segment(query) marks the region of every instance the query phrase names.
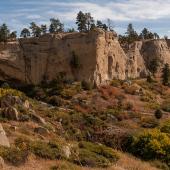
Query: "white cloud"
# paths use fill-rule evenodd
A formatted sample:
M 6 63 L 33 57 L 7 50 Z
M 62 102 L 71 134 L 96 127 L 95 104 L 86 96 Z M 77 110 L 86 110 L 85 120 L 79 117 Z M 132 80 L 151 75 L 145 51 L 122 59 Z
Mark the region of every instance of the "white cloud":
M 26 25 L 28 26 L 30 22 L 35 20 L 35 22 L 39 24 L 44 23 L 49 24 L 49 18 L 55 17 L 58 18 L 68 26 L 73 26 L 73 23 L 75 23 L 76 16 L 79 11 L 87 12 L 91 13 L 95 20 L 105 20 L 109 18 L 114 21 L 117 25 L 116 30 L 123 30 L 120 32 L 124 32 L 125 26 L 127 22 L 137 23 L 138 25 L 137 29 L 140 30 L 139 25 L 140 22 L 145 24 L 147 26 L 149 22 L 150 28 L 157 29 L 159 33 L 163 32 L 168 34 L 170 23 L 167 21 L 170 20 L 170 0 L 110 0 L 104 0 L 106 1 L 98 0 L 90 0 L 92 1 L 84 0 L 69 0 L 60 2 L 57 0 L 11 0 L 17 7 L 9 12 L 7 8 L 5 13 L 0 11 L 1 18 L 0 22 L 6 22 L 12 27 L 18 29 Z M 12 19 L 16 19 L 11 22 L 8 23 Z M 161 21 L 164 24 L 160 24 Z M 151 24 L 154 23 L 154 26 Z
M 32 14 L 34 15 L 29 15 L 25 18 L 30 19 L 40 19 L 42 17 L 40 15 L 36 15 Z
M 85 12 L 91 12 L 95 19 L 105 20 L 105 19 L 109 18 L 116 21 L 145 20 L 154 20 L 164 18 L 170 18 L 170 0 L 163 0 L 165 1 L 159 0 L 124 0 L 115 2 L 112 1 L 104 3 L 106 4 L 102 3 L 82 2 L 72 2 L 68 3 L 62 2 L 52 2 L 47 4 L 47 6 L 60 7 L 58 8 L 66 9 L 66 11 L 61 11 L 59 12 L 53 8 L 52 7 L 53 10 L 48 11 L 47 14 L 56 16 L 60 16 L 66 20 L 72 20 L 76 17 L 76 13 L 81 10 Z

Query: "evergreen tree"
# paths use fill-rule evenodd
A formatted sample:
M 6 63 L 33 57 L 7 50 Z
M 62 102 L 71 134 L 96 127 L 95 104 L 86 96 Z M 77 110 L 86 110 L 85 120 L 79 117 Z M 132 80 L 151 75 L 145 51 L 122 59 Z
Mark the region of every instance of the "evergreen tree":
M 41 25 L 42 34 L 46 34 L 47 32 L 47 25 Z
M 29 29 L 25 28 L 21 31 L 20 37 L 24 37 L 25 38 L 30 37 L 30 33 Z
M 149 32 L 147 28 L 144 28 L 141 33 L 142 40 L 143 39 L 148 39 L 148 36 Z
M 101 28 L 105 30 L 106 32 L 108 29 L 108 28 L 106 24 L 104 24 L 99 20 L 97 20 L 97 25 L 96 23 L 97 28 Z
M 154 114 L 156 118 L 157 119 L 161 119 L 163 115 L 162 111 L 158 109 L 158 111 L 157 109 Z
M 70 32 L 75 32 L 77 31 L 73 28 L 70 28 L 66 31 L 68 32 L 72 33 Z
M 17 35 L 17 33 L 18 32 L 14 31 L 10 33 L 9 37 L 12 39 L 16 39 Z
M 86 32 L 92 30 L 96 27 L 94 20 L 90 13 L 84 13 L 81 11 L 77 14 L 76 23 L 78 27 L 79 32 Z
M 154 35 L 154 39 L 159 39 L 160 38 L 158 34 L 156 33 L 152 34 Z
M 126 31 L 128 44 L 132 44 L 131 43 L 138 40 L 138 35 L 136 31 L 134 29 L 132 24 L 130 23 L 127 28 L 127 33 Z
M 154 59 L 150 62 L 149 67 L 149 69 L 152 74 L 154 75 L 158 70 L 159 64 L 159 60 L 158 59 Z
M 9 37 L 10 32 L 6 24 L 5 23 L 1 25 L 0 28 L 0 42 L 6 42 Z
M 132 23 L 130 23 L 127 28 L 127 30 L 126 34 L 129 36 L 133 35 L 135 31 L 133 27 Z
M 150 39 L 154 39 L 154 35 L 151 31 L 150 33 L 149 31 L 148 36 L 147 38 Z
M 87 19 L 85 14 L 81 11 L 77 14 L 76 23 L 78 27 L 79 32 L 86 32 L 87 31 L 86 22 L 87 24 L 86 19 Z
M 166 35 L 164 35 L 164 39 L 167 41 L 168 40 L 168 36 Z
M 95 25 L 94 23 L 94 20 L 90 13 L 85 13 L 86 25 L 87 31 L 90 31 L 92 27 L 93 29 Z
M 141 39 L 147 39 L 145 40 L 150 39 L 159 39 L 159 35 L 157 33 L 153 33 L 151 32 L 146 28 L 144 28 L 141 33 L 140 36 Z
M 113 27 L 114 28 L 111 18 L 110 20 L 108 17 L 107 22 L 108 26 L 107 26 L 109 30 L 110 31 L 114 31 Z
M 61 23 L 59 19 L 51 18 L 50 21 L 51 22 L 49 30 L 50 33 L 55 33 L 56 32 L 57 33 L 65 31 L 64 30 L 64 24 Z
M 165 64 L 163 69 L 162 70 L 162 79 L 163 85 L 168 85 L 170 80 L 170 71 L 169 64 Z
M 34 37 L 39 37 L 40 36 L 42 31 L 40 27 L 39 26 L 34 23 L 36 22 L 32 22 L 31 24 L 30 22 L 30 28 L 32 31 L 33 38 Z

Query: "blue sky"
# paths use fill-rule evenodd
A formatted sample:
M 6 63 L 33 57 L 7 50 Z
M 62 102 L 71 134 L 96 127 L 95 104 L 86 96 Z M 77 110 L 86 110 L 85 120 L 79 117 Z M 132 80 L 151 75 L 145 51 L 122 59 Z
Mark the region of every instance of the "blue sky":
M 66 28 L 72 27 L 76 27 L 75 22 L 76 14 L 81 10 L 84 12 L 91 12 L 92 16 L 97 20 L 97 19 L 101 20 L 105 22 L 109 17 L 112 21 L 115 29 L 118 33 L 124 33 L 129 22 L 133 23 L 134 27 L 138 32 L 145 27 L 146 27 L 155 32 L 158 32 L 161 36 L 166 35 L 170 36 L 170 0 L 85 0 L 23 0 L 0 0 L 0 24 L 5 22 L 9 26 L 11 30 L 17 30 L 18 32 L 24 27 L 28 27 L 30 22 L 34 21 L 39 24 L 49 24 L 49 19 L 53 17 L 58 18 L 64 23 Z

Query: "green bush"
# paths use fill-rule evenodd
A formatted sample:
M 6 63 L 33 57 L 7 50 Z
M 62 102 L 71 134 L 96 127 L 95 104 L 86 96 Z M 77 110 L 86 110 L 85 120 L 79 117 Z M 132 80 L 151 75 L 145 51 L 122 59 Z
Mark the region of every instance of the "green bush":
M 157 159 L 166 162 L 169 166 L 170 164 L 170 137 L 165 133 L 163 133 L 158 130 L 152 130 L 150 131 L 145 131 L 136 136 L 133 136 L 130 143 L 128 143 L 128 150 L 136 156 L 140 157 L 146 160 L 153 160 Z
M 169 120 L 164 123 L 163 124 L 161 127 L 161 132 L 162 132 L 170 134 L 170 120 Z
M 36 155 L 42 158 L 54 160 L 54 159 L 58 159 L 62 157 L 61 152 L 59 149 L 58 145 L 57 144 L 53 142 L 54 143 L 49 142 L 51 143 L 46 143 L 39 141 L 35 142 L 32 142 L 31 146 L 30 147 L 31 151 Z
M 62 106 L 63 102 L 62 98 L 58 96 L 52 96 L 48 99 L 48 103 L 54 105 L 54 106 L 58 106 L 58 107 Z
M 84 80 L 81 82 L 82 89 L 83 88 L 85 90 L 92 90 L 93 86 L 92 83 L 88 82 Z
M 80 149 L 79 160 L 81 162 L 77 162 L 84 166 L 97 167 L 107 167 L 111 165 L 108 159 L 107 159 L 101 155 L 99 155 L 86 149 Z
M 84 166 L 97 167 L 107 167 L 111 165 L 116 162 L 119 158 L 118 154 L 112 149 L 107 147 L 103 145 L 95 144 L 88 142 L 80 142 L 79 145 L 79 157 L 78 161 L 76 158 L 75 162 Z
M 111 86 L 117 87 L 121 86 L 121 82 L 122 81 L 118 80 L 114 79 L 116 80 L 112 80 L 110 84 L 111 84 Z
M 12 164 L 13 165 L 18 166 L 24 164 L 26 161 L 29 153 L 28 150 L 24 150 L 17 148 L 13 147 L 9 148 L 2 148 L 1 146 L 0 151 L 0 156 L 2 156 L 4 160 Z
M 88 142 L 80 142 L 79 145 L 80 148 L 88 149 L 90 151 L 103 156 L 108 159 L 110 160 L 108 161 L 115 162 L 118 160 L 118 156 L 116 152 L 112 149 L 101 144 L 102 145 L 96 144 L 95 144 Z
M 162 111 L 159 109 L 157 110 L 156 110 L 154 114 L 156 115 L 154 116 L 158 119 L 161 119 L 163 115 Z
M 149 83 L 153 83 L 154 81 L 152 77 L 150 76 L 152 75 L 148 75 L 147 78 L 147 82 Z

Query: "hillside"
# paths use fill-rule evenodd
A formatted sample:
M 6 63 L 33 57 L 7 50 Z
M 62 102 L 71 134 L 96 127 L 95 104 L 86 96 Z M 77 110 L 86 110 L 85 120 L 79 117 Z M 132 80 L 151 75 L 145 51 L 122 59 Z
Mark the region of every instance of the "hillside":
M 102 170 L 169 170 L 170 164 L 170 90 L 169 86 L 170 76 L 170 72 L 168 64 L 170 64 L 170 45 L 169 40 L 157 39 L 142 39 L 139 41 L 135 41 L 130 44 L 126 43 L 122 44 L 116 33 L 112 31 L 106 31 L 96 28 L 91 31 L 85 32 L 45 33 L 38 37 L 22 38 L 12 41 L 8 41 L 0 44 L 0 159 L 0 169 L 11 170 Z M 165 83 L 162 82 L 164 76 Z
M 20 169 L 25 170 L 53 170 L 57 169 L 62 170 L 78 170 L 97 169 L 120 170 L 124 169 L 129 170 L 149 170 L 168 169 L 169 159 L 170 154 L 169 151 L 169 123 L 170 117 L 169 113 L 170 103 L 170 92 L 169 88 L 162 85 L 157 81 L 150 83 L 143 79 L 125 81 L 113 80 L 110 85 L 101 86 L 96 89 L 92 89 L 87 85 L 78 82 L 66 83 L 61 77 L 49 84 L 44 84 L 40 86 L 31 86 L 25 89 L 15 90 L 9 87 L 7 83 L 3 83 L 0 88 L 1 122 L 2 127 L 0 139 L 0 154 L 2 158 L 0 162 L 0 166 L 3 166 L 5 170 L 16 170 Z M 161 109 L 164 116 L 157 120 L 154 114 L 157 109 Z M 148 139 L 147 142 L 142 144 L 143 138 Z

